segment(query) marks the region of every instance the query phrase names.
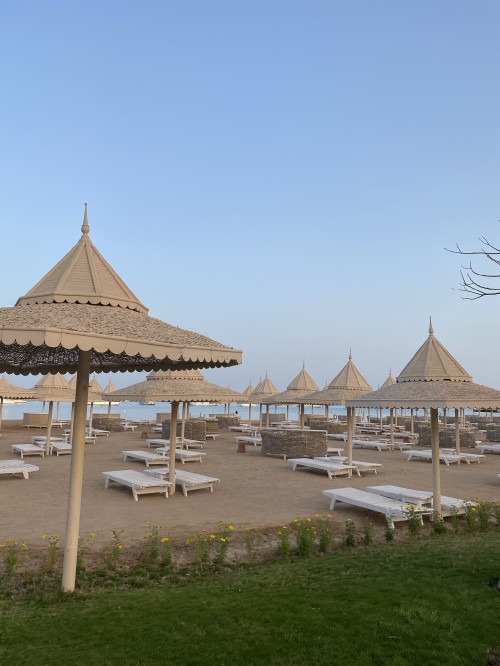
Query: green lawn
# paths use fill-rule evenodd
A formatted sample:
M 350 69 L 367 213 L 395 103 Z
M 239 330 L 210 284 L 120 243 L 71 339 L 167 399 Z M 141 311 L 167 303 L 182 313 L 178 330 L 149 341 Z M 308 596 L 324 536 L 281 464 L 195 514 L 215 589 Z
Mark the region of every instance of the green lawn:
M 141 665 L 171 663 L 182 665 L 294 664 L 415 665 L 471 665 L 500 664 L 500 594 L 491 583 L 500 576 L 500 530 L 477 535 L 442 536 L 339 552 L 329 555 L 231 568 L 224 572 L 140 589 L 104 589 L 63 597 L 53 595 L 0 600 L 0 665 Z

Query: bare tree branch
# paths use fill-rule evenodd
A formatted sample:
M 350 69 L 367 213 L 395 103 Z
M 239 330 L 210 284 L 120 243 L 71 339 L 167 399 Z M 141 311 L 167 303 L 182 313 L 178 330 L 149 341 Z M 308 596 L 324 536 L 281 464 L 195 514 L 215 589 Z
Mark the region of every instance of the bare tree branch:
M 462 266 L 460 271 L 461 281 L 459 290 L 469 295 L 462 297 L 467 300 L 476 300 L 485 296 L 496 296 L 500 295 L 500 285 L 492 286 L 483 283 L 483 280 L 479 281 L 476 278 L 488 280 L 496 280 L 500 279 L 500 274 L 494 274 L 477 270 L 470 261 L 468 266 Z M 472 251 L 463 251 L 457 243 L 456 250 L 444 248 L 449 252 L 466 256 L 477 256 L 487 260 L 500 267 L 500 249 L 490 243 L 486 237 L 483 236 L 478 238 L 484 247 L 478 250 Z

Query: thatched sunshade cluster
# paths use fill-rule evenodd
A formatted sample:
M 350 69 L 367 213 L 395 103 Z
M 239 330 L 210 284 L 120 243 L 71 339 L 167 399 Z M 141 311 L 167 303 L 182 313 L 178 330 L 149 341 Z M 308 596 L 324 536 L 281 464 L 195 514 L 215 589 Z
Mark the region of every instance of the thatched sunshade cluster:
M 260 381 L 250 394 L 248 395 L 249 413 L 249 425 L 251 422 L 251 409 L 252 405 L 259 405 L 259 427 L 262 427 L 262 406 L 268 398 L 280 392 L 269 378 L 267 370 L 264 379 Z M 269 411 L 267 413 L 269 419 Z M 268 406 L 267 410 L 270 410 Z
M 5 377 L 0 377 L 0 426 L 1 426 L 3 414 L 3 406 L 4 400 L 24 400 L 37 399 L 33 391 L 16 386 L 9 382 Z
M 74 590 L 80 515 L 87 405 L 90 372 L 184 369 L 231 366 L 241 362 L 242 353 L 199 334 L 175 327 L 149 316 L 146 308 L 96 249 L 90 240 L 86 206 L 80 241 L 12 308 L 0 308 L 0 372 L 19 374 L 77 373 L 73 434 L 73 448 L 63 571 L 63 590 Z M 171 468 L 175 469 L 175 456 L 171 455 Z
M 303 426 L 304 418 L 304 404 L 300 404 L 300 399 L 313 393 L 319 391 L 319 387 L 305 369 L 305 363 L 298 375 L 292 380 L 285 391 L 270 396 L 262 402 L 268 405 L 274 404 L 287 405 L 299 405 L 299 423 Z
M 347 363 L 325 389 L 317 392 L 309 393 L 305 396 L 299 399 L 299 404 L 325 405 L 325 416 L 328 417 L 328 406 L 332 406 L 345 405 L 346 401 L 369 392 L 373 389 L 352 361 L 352 354 L 350 351 Z
M 154 371 L 143 381 L 121 389 L 102 394 L 102 399 L 117 401 L 188 402 L 237 403 L 247 398 L 244 394 L 217 385 L 206 381 L 199 370 L 171 370 L 167 371 Z
M 395 383 L 348 401 L 348 457 L 352 460 L 353 409 L 357 407 L 374 407 L 393 410 L 397 408 L 411 409 L 430 408 L 431 422 L 434 509 L 441 512 L 441 500 L 438 409 L 455 409 L 455 421 L 457 444 L 459 449 L 459 423 L 458 412 L 459 408 L 482 409 L 500 409 L 500 391 L 473 383 L 472 378 L 439 341 L 435 337 L 431 321 L 428 337 L 398 376 Z

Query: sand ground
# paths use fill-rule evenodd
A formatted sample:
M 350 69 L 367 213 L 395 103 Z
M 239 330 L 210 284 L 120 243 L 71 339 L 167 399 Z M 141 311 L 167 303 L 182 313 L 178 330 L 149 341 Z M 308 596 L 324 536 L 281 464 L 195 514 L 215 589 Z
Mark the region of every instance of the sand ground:
M 221 480 L 212 494 L 206 490 L 192 491 L 186 498 L 179 490 L 168 500 L 158 494 L 144 495 L 134 502 L 130 489 L 121 487 L 104 488 L 103 471 L 122 469 L 145 469 L 142 463 L 123 460 L 122 451 L 128 449 L 148 450 L 139 428 L 134 432 L 111 433 L 109 437 L 99 437 L 95 445 L 86 444 L 84 481 L 80 533 L 83 537 L 95 532 L 94 548 L 110 543 L 110 529 L 123 529 L 122 541 L 130 543 L 143 540 L 149 521 L 163 526 L 164 530 L 179 536 L 186 536 L 202 529 L 214 530 L 220 522 L 237 527 L 277 526 L 286 524 L 298 517 L 304 518 L 328 512 L 330 503 L 320 492 L 325 489 L 351 486 L 359 488 L 377 484 L 392 484 L 425 490 L 432 489 L 431 464 L 423 461 L 407 462 L 401 451 L 383 452 L 356 449 L 355 459 L 384 463 L 378 475 L 365 474 L 361 477 L 327 479 L 326 473 L 306 471 L 291 472 L 291 464 L 282 459 L 262 456 L 259 448 L 247 447 L 247 453 L 238 453 L 234 440 L 236 433 L 222 431 L 216 441 L 207 441 L 203 449 L 206 454 L 203 463 L 185 463 L 184 469 L 217 477 Z M 7 539 L 21 539 L 30 545 L 42 545 L 41 535 L 64 535 L 71 455 L 24 458 L 41 468 L 28 479 L 0 476 L 0 543 Z M 479 464 L 441 466 L 442 492 L 453 497 L 500 501 L 500 455 L 490 454 Z M 11 444 L 31 442 L 31 436 L 43 431 L 22 428 L 21 422 L 4 421 L 0 441 L 0 459 L 12 459 Z M 375 526 L 385 524 L 382 515 L 339 504 L 334 516 L 340 528 L 348 517 L 361 524 L 369 515 Z

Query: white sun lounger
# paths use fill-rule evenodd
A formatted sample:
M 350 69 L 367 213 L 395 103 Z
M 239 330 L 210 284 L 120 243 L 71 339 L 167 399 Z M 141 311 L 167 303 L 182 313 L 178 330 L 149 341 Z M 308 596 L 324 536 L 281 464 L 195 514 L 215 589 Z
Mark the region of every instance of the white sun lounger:
M 32 443 L 38 446 L 45 445 L 47 441 L 47 436 L 41 435 L 31 436 Z M 50 441 L 51 442 L 64 442 L 68 441 L 68 437 L 67 436 L 61 437 L 51 436 Z
M 255 447 L 261 445 L 262 443 L 262 439 L 259 435 L 259 437 L 247 436 L 239 436 L 234 438 L 234 440 L 237 445 L 240 444 L 251 444 L 255 446 Z
M 391 485 L 383 485 L 381 486 L 375 486 L 367 487 L 366 490 L 387 497 L 417 504 L 419 506 L 432 503 L 433 492 L 417 490 Z M 465 513 L 468 506 L 474 506 L 478 503 L 469 500 L 465 500 L 441 495 L 441 503 L 442 515 L 449 515 L 452 513 Z
M 67 442 L 52 442 L 49 450 L 50 454 L 56 454 L 57 456 L 67 454 L 72 454 L 72 445 Z
M 15 453 L 19 453 L 22 458 L 29 455 L 39 455 L 43 457 L 45 456 L 45 448 L 43 448 L 34 444 L 17 444 L 15 445 L 11 445 L 12 451 Z
M 98 429 L 92 428 L 87 433 L 87 435 L 92 437 L 105 436 L 109 436 L 110 432 L 109 430 Z
M 344 443 L 347 439 L 347 434 L 345 433 L 328 433 L 327 436 L 327 440 L 344 441 Z
M 146 451 L 135 450 L 131 451 L 121 451 L 124 456 L 124 461 L 126 461 L 130 458 L 131 459 L 138 460 L 145 463 L 146 466 L 149 467 L 149 465 L 160 465 L 164 464 L 167 459 L 167 456 L 160 453 L 151 453 Z
M 443 448 L 440 450 L 444 453 L 449 453 L 454 454 L 459 456 L 461 460 L 470 463 L 475 462 L 480 463 L 482 458 L 483 460 L 486 456 L 483 454 L 477 454 L 467 453 L 461 452 L 457 454 L 456 449 L 450 448 Z
M 177 443 L 181 445 L 182 447 L 189 450 L 190 449 L 202 449 L 204 445 L 204 442 L 200 440 L 186 439 L 185 437 L 182 441 L 180 437 L 178 438 L 177 439 Z
M 307 458 L 298 458 L 294 459 L 289 459 L 288 462 L 292 464 L 292 472 L 302 468 L 309 469 L 316 469 L 321 471 L 325 471 L 330 479 L 334 476 L 346 475 L 350 477 L 352 475 L 353 467 L 345 464 Z
M 370 462 L 358 461 L 353 460 L 352 463 L 353 471 L 357 473 L 358 476 L 361 476 L 361 472 L 372 472 L 377 474 L 377 469 L 383 466 L 381 463 L 374 463 Z M 316 457 L 313 459 L 318 460 L 329 461 L 335 463 L 339 462 L 342 464 L 347 465 L 347 456 L 327 456 L 325 457 Z
M 411 450 L 402 453 L 407 456 L 407 461 L 410 461 L 414 459 L 418 459 L 428 461 L 432 461 L 432 450 Z M 460 464 L 461 460 L 460 456 L 453 454 L 445 453 L 440 450 L 439 457 L 440 461 L 444 463 L 448 466 L 452 463 Z M 465 459 L 464 461 L 468 464 L 470 464 L 469 460 Z
M 175 453 L 175 458 L 183 464 L 187 462 L 199 462 L 201 463 L 206 454 L 200 451 L 195 451 L 176 448 Z M 170 447 L 160 447 L 156 449 L 157 453 L 165 454 L 166 457 L 169 453 Z
M 217 478 L 203 475 L 190 472 L 186 472 L 182 470 L 176 470 L 175 475 L 175 484 L 181 486 L 185 497 L 189 491 L 198 489 L 209 488 L 212 493 L 213 491 L 213 484 L 221 481 Z M 169 471 L 168 467 L 151 470 L 146 470 L 145 473 L 156 477 L 164 479 L 168 478 Z
M 393 450 L 393 446 L 390 440 L 369 440 L 353 439 L 352 444 L 354 448 L 364 448 L 375 449 L 379 451 L 388 450 Z
M 138 426 L 130 423 L 122 423 L 121 426 L 122 430 L 127 431 L 135 431 L 137 427 Z
M 0 475 L 5 474 L 9 474 L 14 475 L 21 474 L 25 479 L 29 479 L 29 473 L 32 472 L 39 471 L 38 467 L 34 465 L 16 460 L 0 460 Z
M 477 442 L 479 443 L 476 443 L 475 447 L 478 448 L 481 454 L 490 453 L 495 453 L 500 454 L 500 444 L 486 444 L 481 442 Z
M 170 439 L 154 438 L 152 439 L 146 439 L 146 444 L 148 448 L 164 447 L 168 447 L 170 443 Z
M 322 491 L 322 494 L 326 496 L 331 500 L 330 505 L 330 510 L 334 509 L 336 502 L 343 502 L 366 509 L 384 514 L 388 524 L 391 528 L 394 528 L 394 521 L 408 520 L 408 511 L 411 509 L 420 515 L 420 521 L 422 522 L 422 515 L 428 515 L 432 514 L 432 509 L 415 507 L 411 504 L 402 501 L 381 496 L 375 493 L 353 488 L 342 488 L 340 489 L 330 489 Z
M 167 481 L 152 477 L 142 472 L 138 472 L 134 470 L 119 470 L 115 471 L 103 472 L 105 479 L 105 488 L 106 490 L 111 482 L 132 488 L 133 497 L 135 501 L 138 501 L 138 494 L 160 493 L 165 495 L 165 498 L 168 498 L 168 488 L 172 485 Z
M 344 450 L 344 448 L 334 447 L 327 447 L 327 454 L 334 456 L 336 456 L 341 457 L 341 455 Z

